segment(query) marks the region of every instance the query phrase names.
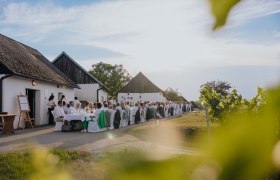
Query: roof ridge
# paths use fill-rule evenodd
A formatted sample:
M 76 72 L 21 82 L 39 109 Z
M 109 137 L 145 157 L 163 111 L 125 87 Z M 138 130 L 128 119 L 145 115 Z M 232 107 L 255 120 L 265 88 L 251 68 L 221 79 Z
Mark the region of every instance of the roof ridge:
M 90 73 L 87 71 L 78 63 L 70 56 L 64 51 L 62 51 L 62 53 L 55 58 L 52 62 L 53 63 L 54 63 L 63 55 L 64 55 L 70 59 L 68 60 L 70 60 L 82 70 L 92 78 L 99 84 L 103 87 L 108 91 L 110 90 L 101 82 L 95 77 Z
M 34 79 L 54 84 L 76 88 L 80 88 L 74 82 L 67 78 L 63 76 L 62 72 L 57 69 L 46 57 L 37 50 L 20 42 L 6 36 L 0 33 L 0 42 L 1 46 L 0 47 L 1 56 L 0 62 L 6 66 L 9 71 L 14 75 L 32 79 Z
M 141 72 L 139 72 L 135 77 L 122 88 L 119 92 L 120 93 L 124 92 L 125 93 L 124 91 L 135 91 L 135 89 L 136 88 L 132 88 L 132 90 L 126 90 L 129 89 L 129 86 L 133 86 L 133 82 L 134 83 L 136 87 L 137 86 L 141 85 L 141 87 L 138 87 L 138 89 L 136 91 L 140 91 L 136 93 L 147 91 L 154 92 L 158 91 L 159 92 L 165 92 L 162 90 L 157 86 Z M 149 85 L 150 83 L 150 90 L 147 90 L 148 87 L 147 86 L 143 86 L 144 84 L 147 85 L 147 84 Z M 137 83 L 138 79 L 142 80 L 141 81 L 140 83 Z M 134 92 L 130 92 L 132 93 Z
M 23 46 L 33 50 L 39 52 L 37 49 L 33 48 L 32 47 L 22 43 L 23 42 L 20 42 L 14 39 L 2 34 L 3 33 L 0 33 L 1 37 L 2 35 L 3 37 L 13 41 L 19 44 L 23 45 Z

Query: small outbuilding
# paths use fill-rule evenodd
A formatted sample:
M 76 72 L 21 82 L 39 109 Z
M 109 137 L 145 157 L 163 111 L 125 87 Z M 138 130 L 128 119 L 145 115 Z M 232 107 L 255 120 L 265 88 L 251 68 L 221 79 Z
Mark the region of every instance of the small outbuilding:
M 118 93 L 118 102 L 166 102 L 166 99 L 164 95 L 164 91 L 163 91 L 153 83 L 141 72 L 140 72 Z
M 96 78 L 87 71 L 74 60 L 67 54 L 67 53 L 63 52 L 53 61 L 53 64 L 69 78 L 80 87 L 82 88 L 79 89 L 75 89 L 75 96 L 78 97 L 80 101 L 102 102 L 108 100 L 108 93 L 109 91 L 107 87 Z

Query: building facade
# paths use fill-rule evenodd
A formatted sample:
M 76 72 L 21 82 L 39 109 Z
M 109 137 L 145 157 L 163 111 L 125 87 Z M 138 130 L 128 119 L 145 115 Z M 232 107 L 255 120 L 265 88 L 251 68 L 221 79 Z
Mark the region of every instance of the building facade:
M 133 78 L 118 94 L 118 102 L 166 102 L 166 99 L 164 95 L 164 92 L 148 79 L 144 74 L 140 72 L 140 73 Z
M 70 79 L 80 87 L 80 89 L 75 89 L 75 95 L 79 100 L 83 101 L 100 102 L 107 101 L 108 99 L 108 94 L 109 90 L 101 82 L 82 67 L 74 60 L 67 54 L 63 51 L 53 62 L 54 65 L 61 71 Z
M 74 88 L 80 88 L 76 84 L 59 71 L 54 65 L 37 50 L 23 44 L 0 34 L 0 111 L 19 115 L 20 111 L 17 96 L 20 95 L 28 95 L 30 110 L 29 114 L 31 118 L 35 118 L 35 125 L 41 125 L 48 124 L 48 110 L 46 105 L 51 94 L 55 95 L 56 101 L 63 94 L 70 99 L 74 99 Z M 18 127 L 19 116 L 17 116 L 14 122 L 14 128 Z

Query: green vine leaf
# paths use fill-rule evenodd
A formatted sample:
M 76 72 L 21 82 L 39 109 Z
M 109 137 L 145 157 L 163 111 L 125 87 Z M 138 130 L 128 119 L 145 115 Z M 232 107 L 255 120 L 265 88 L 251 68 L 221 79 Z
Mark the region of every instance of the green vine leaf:
M 215 22 L 213 26 L 213 30 L 215 30 L 225 25 L 227 20 L 228 15 L 232 8 L 242 0 L 209 0 L 211 7 L 211 11 L 215 19 Z

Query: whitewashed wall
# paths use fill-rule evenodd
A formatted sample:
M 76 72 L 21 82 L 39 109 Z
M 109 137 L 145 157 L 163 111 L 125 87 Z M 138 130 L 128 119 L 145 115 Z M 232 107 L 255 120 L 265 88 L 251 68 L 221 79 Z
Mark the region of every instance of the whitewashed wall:
M 102 89 L 100 90 L 99 91 L 99 102 L 107 101 L 108 99 L 108 95 L 107 91 L 106 91 Z
M 97 84 L 77 84 L 82 88 L 80 89 L 75 89 L 75 96 L 79 98 L 78 99 L 82 101 L 97 102 L 97 90 L 101 88 L 101 86 L 100 85 L 96 83 Z M 108 96 L 106 91 L 102 90 L 99 90 L 99 96 L 98 98 L 100 102 L 101 102 L 103 98 L 105 102 L 106 101 Z
M 50 83 L 39 81 L 35 81 L 36 85 L 32 87 L 32 80 L 30 79 L 13 76 L 3 80 L 3 111 L 6 112 L 19 115 L 20 113 L 17 97 L 21 92 L 24 96 L 26 93 L 26 89 L 31 89 L 36 91 L 35 95 L 36 103 L 35 121 L 37 125 L 41 125 L 48 124 L 48 110 L 46 105 L 48 101 L 49 96 L 53 93 L 57 102 L 58 98 L 58 94 L 61 93 L 65 94 L 68 100 L 74 100 L 74 89 L 66 87 L 59 87 L 59 88 L 55 85 Z M 17 128 L 19 116 L 17 116 L 14 123 L 14 128 Z
M 139 101 L 143 102 L 147 101 L 152 102 L 166 102 L 166 98 L 164 97 L 162 93 L 119 93 L 118 96 L 118 102 L 139 102 Z

